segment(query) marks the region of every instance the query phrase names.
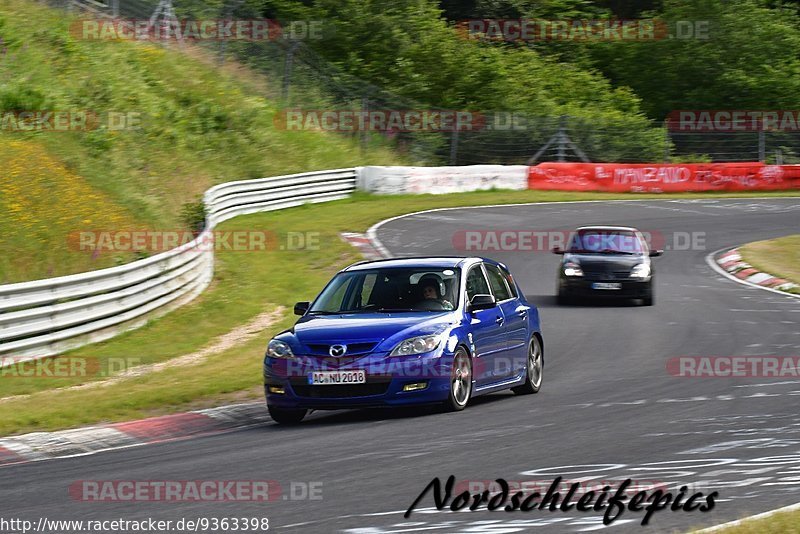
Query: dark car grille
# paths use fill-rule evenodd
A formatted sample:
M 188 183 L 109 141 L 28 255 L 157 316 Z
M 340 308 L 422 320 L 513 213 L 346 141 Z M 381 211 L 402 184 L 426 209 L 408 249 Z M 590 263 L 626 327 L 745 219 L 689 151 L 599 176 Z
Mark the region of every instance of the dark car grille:
M 369 353 L 377 346 L 378 342 L 361 342 L 357 343 L 347 344 L 347 351 L 345 356 L 353 356 L 367 354 Z M 311 343 L 313 344 L 306 344 L 310 351 L 310 355 L 329 356 L 329 351 L 331 344 L 321 344 Z
M 358 355 L 351 357 L 332 357 L 328 356 L 324 357 L 320 356 L 313 356 L 310 364 L 309 365 L 312 370 L 331 370 L 349 366 L 360 359 L 366 357 L 366 355 Z
M 630 278 L 630 270 L 618 271 L 588 271 L 584 270 L 584 278 L 588 280 L 622 280 Z
M 370 383 L 366 384 L 340 385 L 297 385 L 292 387 L 296 395 L 300 397 L 313 398 L 337 398 L 360 397 L 378 395 L 386 393 L 390 383 Z

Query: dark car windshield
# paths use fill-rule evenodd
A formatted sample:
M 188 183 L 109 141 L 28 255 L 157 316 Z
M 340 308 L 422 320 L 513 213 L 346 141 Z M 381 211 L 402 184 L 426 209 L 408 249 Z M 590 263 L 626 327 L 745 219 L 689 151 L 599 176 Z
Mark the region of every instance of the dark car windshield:
M 310 309 L 310 314 L 384 312 L 426 312 L 451 310 L 458 306 L 460 270 L 456 268 L 440 268 L 420 267 L 418 268 L 376 268 L 339 273 L 322 292 Z
M 635 232 L 627 230 L 605 229 L 588 229 L 577 231 L 572 235 L 569 243 L 568 252 L 575 253 L 593 253 L 640 254 L 644 253 L 644 246 Z

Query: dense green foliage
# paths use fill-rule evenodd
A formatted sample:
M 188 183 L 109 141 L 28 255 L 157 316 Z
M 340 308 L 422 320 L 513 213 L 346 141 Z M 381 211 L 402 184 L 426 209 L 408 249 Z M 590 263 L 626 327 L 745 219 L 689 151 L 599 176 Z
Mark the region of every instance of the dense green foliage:
M 659 122 L 673 109 L 797 109 L 800 80 L 800 20 L 797 13 L 798 3 L 769 0 L 653 0 L 630 2 L 619 0 L 369 0 L 249 0 L 265 14 L 289 20 L 300 18 L 324 19 L 332 28 L 326 40 L 309 42 L 321 55 L 348 73 L 403 96 L 436 106 L 525 110 L 542 115 L 567 114 L 588 118 L 624 117 L 635 124 L 641 113 Z M 666 38 L 649 41 L 571 42 L 558 41 L 492 42 L 462 39 L 454 29 L 455 22 L 477 18 L 527 18 L 559 19 L 654 18 L 665 23 L 671 34 L 677 34 L 679 21 L 699 22 L 697 33 L 708 23 L 707 38 Z
M 723 2 L 712 0 L 687 1 L 683 0 L 669 0 L 659 16 L 669 21 L 709 21 L 708 39 L 678 39 L 641 43 L 619 43 L 596 46 L 592 52 L 593 61 L 615 84 L 631 87 L 643 100 L 643 109 L 653 118 L 662 119 L 673 109 L 798 109 L 800 98 L 800 22 L 796 7 L 768 7 L 771 2 L 751 0 L 734 0 Z

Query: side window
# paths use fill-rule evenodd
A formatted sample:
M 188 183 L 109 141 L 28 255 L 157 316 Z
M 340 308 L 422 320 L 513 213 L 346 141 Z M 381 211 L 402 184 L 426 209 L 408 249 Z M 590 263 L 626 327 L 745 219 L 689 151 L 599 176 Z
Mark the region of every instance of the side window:
M 490 294 L 490 291 L 487 282 L 480 265 L 477 265 L 470 270 L 468 274 L 466 284 L 467 297 L 470 301 L 476 294 Z
M 502 301 L 511 298 L 511 295 L 506 284 L 503 276 L 498 267 L 490 264 L 485 264 L 489 279 L 489 281 L 497 301 Z
M 505 269 L 501 268 L 500 270 L 507 283 L 509 289 L 513 298 L 517 298 L 519 296 L 516 287 L 515 283 L 511 274 Z

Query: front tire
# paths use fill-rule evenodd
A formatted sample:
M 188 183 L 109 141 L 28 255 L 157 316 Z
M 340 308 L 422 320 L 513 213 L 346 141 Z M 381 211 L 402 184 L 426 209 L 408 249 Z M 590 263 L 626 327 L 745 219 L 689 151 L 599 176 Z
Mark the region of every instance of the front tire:
M 557 303 L 560 305 L 569 305 L 573 303 L 573 299 L 571 295 L 564 290 L 559 288 L 557 295 Z
M 301 422 L 307 413 L 307 409 L 293 409 L 281 408 L 270 405 L 268 405 L 268 411 L 273 420 L 278 423 L 284 425 L 295 425 Z
M 472 362 L 466 350 L 462 347 L 458 347 L 453 358 L 453 363 L 448 398 L 445 402 L 445 408 L 449 411 L 461 411 L 466 407 L 472 392 Z
M 512 391 L 516 394 L 537 394 L 541 387 L 543 375 L 543 351 L 541 342 L 538 337 L 533 335 L 529 344 L 526 368 L 526 380 L 523 385 L 512 388 Z
M 643 305 L 646 306 L 653 306 L 654 302 L 654 292 L 653 287 L 651 282 L 651 284 L 647 294 L 646 295 L 643 299 Z

